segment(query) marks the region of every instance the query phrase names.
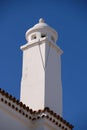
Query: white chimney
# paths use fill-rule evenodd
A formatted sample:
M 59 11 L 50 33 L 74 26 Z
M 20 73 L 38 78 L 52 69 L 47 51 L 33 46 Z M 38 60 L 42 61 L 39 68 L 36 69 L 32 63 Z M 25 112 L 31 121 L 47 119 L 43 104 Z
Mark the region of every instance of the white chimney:
M 62 51 L 56 44 L 57 39 L 58 35 L 56 31 L 45 23 L 43 19 L 40 19 L 38 24 L 31 28 L 26 32 L 26 40 L 28 41 L 26 45 L 21 46 L 21 50 L 23 51 L 23 67 L 22 72 L 21 89 L 20 100 L 25 104 L 34 110 L 45 109 L 43 108 L 48 107 L 54 111 L 58 114 L 62 116 L 62 94 L 61 75 L 61 57 Z

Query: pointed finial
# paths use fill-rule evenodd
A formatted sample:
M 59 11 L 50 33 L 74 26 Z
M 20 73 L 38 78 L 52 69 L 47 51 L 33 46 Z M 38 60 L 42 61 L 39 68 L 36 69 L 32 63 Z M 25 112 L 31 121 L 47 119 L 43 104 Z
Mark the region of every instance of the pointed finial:
M 42 18 L 40 18 L 39 21 L 39 23 L 44 23 L 44 19 Z

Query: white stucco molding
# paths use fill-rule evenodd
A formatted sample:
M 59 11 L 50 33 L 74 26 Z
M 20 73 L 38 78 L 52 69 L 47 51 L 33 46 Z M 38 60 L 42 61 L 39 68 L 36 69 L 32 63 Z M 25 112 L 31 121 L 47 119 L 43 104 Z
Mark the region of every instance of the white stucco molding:
M 21 46 L 20 48 L 22 51 L 28 48 L 30 48 L 36 46 L 40 44 L 44 44 L 42 43 L 46 44 L 46 43 L 50 45 L 48 46 L 50 46 L 56 50 L 58 54 L 59 52 L 60 56 L 63 52 L 61 48 L 60 50 L 60 47 L 53 43 L 51 42 L 53 41 L 49 41 L 48 38 L 43 38 L 45 39 L 40 39 L 40 40 L 36 42 L 37 41 L 33 42 L 29 43 L 29 42 L 26 44 Z

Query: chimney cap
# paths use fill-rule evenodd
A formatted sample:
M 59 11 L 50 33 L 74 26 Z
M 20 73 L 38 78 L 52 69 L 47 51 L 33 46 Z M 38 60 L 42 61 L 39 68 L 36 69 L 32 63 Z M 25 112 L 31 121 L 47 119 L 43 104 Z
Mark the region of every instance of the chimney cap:
M 40 18 L 39 21 L 39 23 L 44 23 L 45 22 L 43 18 Z
M 32 28 L 28 29 L 28 31 L 26 33 L 26 40 L 28 40 L 28 36 L 32 33 L 36 31 L 40 31 L 44 29 L 45 30 L 49 32 L 54 33 L 52 34 L 56 36 L 54 36 L 56 40 L 55 41 L 57 40 L 58 36 L 57 32 L 51 27 L 47 24 L 45 22 L 43 18 L 40 18 L 39 21 L 39 23 L 35 24 Z

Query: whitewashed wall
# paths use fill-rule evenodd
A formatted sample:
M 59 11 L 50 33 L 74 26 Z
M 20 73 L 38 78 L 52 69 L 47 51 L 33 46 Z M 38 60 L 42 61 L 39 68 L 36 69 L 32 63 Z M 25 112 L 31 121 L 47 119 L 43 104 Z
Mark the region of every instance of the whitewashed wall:
M 11 109 L 13 108 L 10 108 L 4 104 L 0 102 L 0 130 L 29 130 L 29 123 L 25 120 L 27 119 L 23 119 L 25 118 L 20 114 L 13 110 Z
M 44 96 L 45 77 L 45 73 L 44 73 L 42 61 L 40 52 L 39 47 L 39 45 L 36 45 L 36 46 L 29 48 L 23 51 L 23 71 L 22 75 L 21 90 L 21 101 L 34 110 L 43 109 L 44 109 L 44 100 L 45 94 Z M 42 55 L 44 55 L 45 49 L 45 44 L 43 44 L 41 45 L 40 46 L 42 52 Z M 45 56 L 43 56 L 43 60 L 45 60 Z
M 46 45 L 46 59 L 47 57 L 46 63 L 45 78 L 45 106 L 49 106 L 52 110 L 60 115 L 62 115 L 62 91 L 61 76 L 61 60 L 60 53 L 59 53 L 52 47 L 47 44 Z
M 60 48 L 58 53 L 58 48 L 50 42 L 46 40 L 41 40 L 41 41 L 37 43 L 33 43 L 32 46 L 28 44 L 26 44 L 26 48 L 24 49 L 23 50 L 23 68 L 22 73 L 21 90 L 21 101 L 34 110 L 44 109 L 44 107 L 48 107 L 60 115 L 62 115 L 62 93 L 61 76 L 61 60 L 60 58 L 61 52 Z

